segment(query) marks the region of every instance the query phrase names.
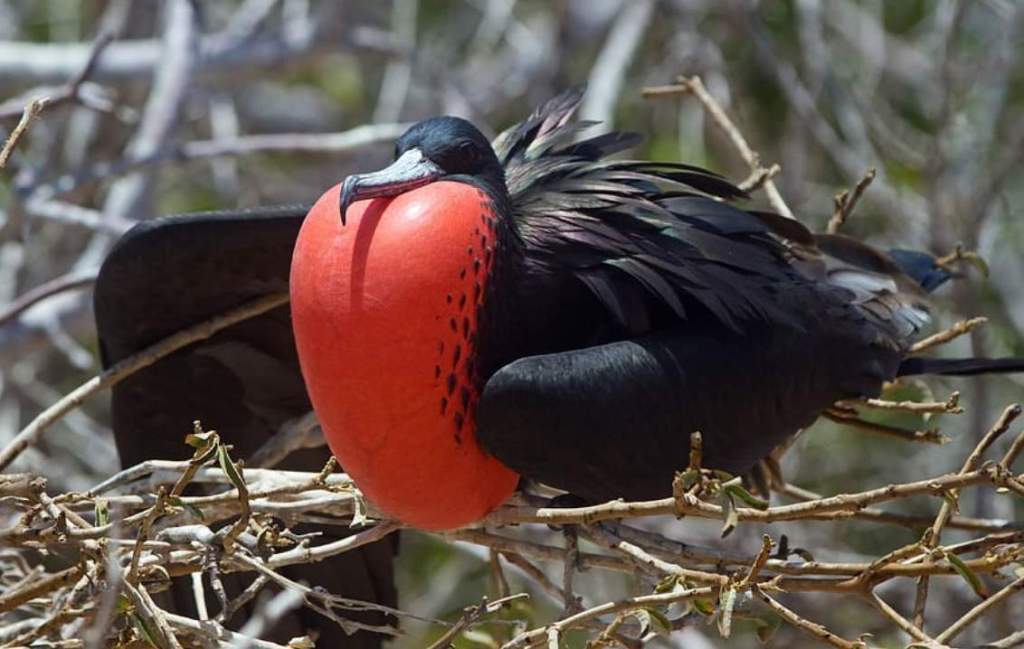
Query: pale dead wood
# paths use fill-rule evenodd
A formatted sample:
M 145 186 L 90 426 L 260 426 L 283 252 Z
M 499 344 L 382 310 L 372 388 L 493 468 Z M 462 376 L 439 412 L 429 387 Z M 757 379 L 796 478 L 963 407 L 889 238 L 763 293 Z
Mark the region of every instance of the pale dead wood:
M 30 101 L 25 107 L 20 120 L 8 137 L 0 151 L 0 170 L 4 169 L 16 146 L 33 122 L 37 119 L 49 102 L 48 98 L 38 98 Z
M 874 179 L 877 171 L 871 167 L 856 184 L 852 190 L 845 190 L 837 194 L 834 198 L 834 212 L 827 225 L 826 230 L 829 234 L 836 234 L 852 213 L 864 192 Z
M 981 317 L 976 317 L 965 320 L 959 321 L 949 328 L 921 340 L 911 345 L 910 353 L 917 353 L 932 348 L 950 341 L 969 332 L 987 322 L 987 318 Z
M 972 608 L 936 637 L 936 642 L 945 643 L 952 640 L 970 625 L 980 619 L 988 610 L 1024 589 L 1024 577 L 1019 577 Z
M 653 97 L 691 93 L 701 102 L 707 112 L 728 137 L 740 155 L 750 168 L 753 175 L 748 180 L 751 187 L 762 186 L 771 205 L 779 214 L 794 220 L 795 216 L 782 197 L 777 187 L 771 178 L 779 172 L 771 172 L 773 166 L 764 167 L 759 154 L 751 148 L 744 136 L 716 99 L 708 92 L 699 76 L 677 77 L 677 85 L 644 88 L 643 93 L 645 97 Z

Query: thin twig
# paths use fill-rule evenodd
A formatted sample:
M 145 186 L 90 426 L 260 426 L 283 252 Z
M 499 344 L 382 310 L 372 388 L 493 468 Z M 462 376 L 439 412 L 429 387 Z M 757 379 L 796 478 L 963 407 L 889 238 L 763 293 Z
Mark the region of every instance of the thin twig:
M 905 429 L 882 423 L 865 420 L 839 409 L 831 408 L 823 412 L 822 416 L 832 421 L 853 427 L 867 432 L 885 435 L 912 442 L 919 442 L 942 445 L 948 443 L 949 439 L 937 429 L 915 430 Z
M 833 633 L 820 624 L 805 619 L 764 592 L 761 587 L 754 585 L 751 589 L 752 593 L 788 622 L 794 626 L 829 644 L 842 649 L 862 649 L 867 646 L 862 641 L 849 641 Z
M 726 134 L 743 159 L 758 179 L 762 173 L 767 174 L 758 153 L 752 149 L 738 128 L 722 107 L 707 90 L 699 76 L 692 77 L 680 77 L 676 79 L 678 85 L 643 89 L 644 96 L 650 97 L 691 93 L 700 101 L 710 116 Z M 784 201 L 773 180 L 769 177 L 764 177 L 763 185 L 770 204 L 779 214 L 788 218 L 795 219 L 793 212 Z
M 839 408 L 854 409 L 860 406 L 881 410 L 907 412 L 919 414 L 961 414 L 965 411 L 959 404 L 960 393 L 956 391 L 951 394 L 947 401 L 941 402 L 891 401 L 881 399 L 869 398 L 858 401 L 841 401 L 836 403 Z
M 66 291 L 82 288 L 92 285 L 96 280 L 96 273 L 92 271 L 73 271 L 42 284 L 28 291 L 0 310 L 0 327 L 17 317 L 23 312 L 43 300 Z
M 42 111 L 47 105 L 49 100 L 46 98 L 38 98 L 30 101 L 25 107 L 20 120 L 11 133 L 0 150 L 0 170 L 5 168 L 9 159 L 18 143 L 32 123 L 40 115 Z
M 975 317 L 967 320 L 959 321 L 949 328 L 916 342 L 910 349 L 910 353 L 917 353 L 943 344 L 963 335 L 968 333 L 977 327 L 987 322 L 987 318 L 981 317 Z
M 466 607 L 460 619 L 426 649 L 445 649 L 452 646 L 455 639 L 468 628 L 476 624 L 484 618 L 517 601 L 530 598 L 527 593 L 517 593 L 491 601 L 484 600 L 481 604 Z
M 550 632 L 554 631 L 556 635 L 565 630 L 573 628 L 593 619 L 620 611 L 674 603 L 697 597 L 706 597 L 716 594 L 717 588 L 710 586 L 680 590 L 672 592 L 634 597 L 602 604 L 585 610 L 544 627 L 540 627 L 523 633 L 504 645 L 500 649 L 521 649 L 535 646 L 548 638 Z
M 856 184 L 852 191 L 845 190 L 834 196 L 834 212 L 827 225 L 826 231 L 830 234 L 836 234 L 852 213 L 865 190 L 875 178 L 876 170 L 871 167 Z
M 941 645 L 931 638 L 917 625 L 904 617 L 876 593 L 873 592 L 868 595 L 868 601 L 876 608 L 890 619 L 900 628 L 914 639 L 920 642 L 924 642 L 928 647 L 940 647 Z
M 936 642 L 945 643 L 952 640 L 970 625 L 982 617 L 992 607 L 1024 589 L 1024 577 L 1019 577 L 992 595 L 975 606 L 969 611 L 955 620 L 948 628 L 936 637 Z
M 1006 407 L 997 420 L 981 439 L 965 460 L 958 475 L 964 475 L 976 469 L 983 455 L 999 437 L 1005 433 L 1011 424 L 1022 412 L 1022 408 L 1018 403 Z M 921 544 L 928 548 L 933 548 L 939 544 L 942 532 L 952 514 L 953 508 L 959 497 L 959 489 L 949 489 L 932 526 L 926 532 Z M 915 626 L 924 627 L 924 613 L 927 601 L 929 576 L 925 575 L 919 578 L 915 598 L 913 620 Z

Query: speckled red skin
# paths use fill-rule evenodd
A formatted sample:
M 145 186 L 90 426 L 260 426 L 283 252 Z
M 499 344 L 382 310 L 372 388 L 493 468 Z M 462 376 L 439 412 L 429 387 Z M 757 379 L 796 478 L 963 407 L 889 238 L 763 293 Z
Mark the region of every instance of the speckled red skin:
M 495 214 L 484 192 L 467 184 L 442 180 L 389 199 L 356 202 L 347 211 L 347 225 L 342 225 L 338 214 L 339 185 L 327 191 L 309 211 L 297 240 L 291 268 L 291 308 L 296 342 L 306 386 L 331 449 L 371 502 L 409 525 L 426 529 L 452 529 L 478 520 L 509 497 L 519 476 L 479 448 L 474 432 L 478 387 L 472 377 L 478 316 L 493 255 Z

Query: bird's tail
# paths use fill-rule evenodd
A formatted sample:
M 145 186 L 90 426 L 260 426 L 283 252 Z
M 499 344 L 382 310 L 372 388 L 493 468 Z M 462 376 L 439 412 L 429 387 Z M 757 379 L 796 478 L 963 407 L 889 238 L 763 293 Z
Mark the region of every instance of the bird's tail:
M 1010 357 L 993 359 L 989 358 L 960 358 L 956 359 L 936 358 L 911 357 L 903 360 L 898 369 L 897 376 L 907 376 L 931 374 L 936 375 L 967 376 L 983 374 L 1024 372 L 1024 357 Z
M 926 292 L 930 293 L 958 275 L 939 265 L 936 258 L 932 254 L 906 249 L 891 249 L 888 254 L 890 259 L 907 275 L 915 280 Z

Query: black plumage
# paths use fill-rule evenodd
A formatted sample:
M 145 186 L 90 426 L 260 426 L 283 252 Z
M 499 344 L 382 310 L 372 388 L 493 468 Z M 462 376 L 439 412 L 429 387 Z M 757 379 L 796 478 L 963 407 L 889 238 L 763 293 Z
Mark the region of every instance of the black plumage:
M 690 432 L 702 431 L 706 465 L 741 474 L 838 399 L 877 395 L 886 379 L 935 366 L 916 359 L 903 366 L 908 347 L 929 318 L 924 295 L 949 277 L 928 265 L 929 255 L 902 252 L 893 258 L 841 235 L 814 235 L 798 223 L 770 213 L 739 209 L 732 202 L 746 195 L 715 173 L 686 164 L 605 159 L 638 142 L 633 134 L 610 133 L 579 140 L 591 123 L 569 123 L 582 95 L 572 90 L 548 102 L 522 123 L 499 135 L 491 147 L 504 168 L 504 186 L 490 178 L 483 185 L 504 210 L 509 234 L 501 238 L 492 299 L 485 300 L 485 329 L 479 347 L 481 395 L 476 432 L 484 448 L 524 475 L 592 500 L 660 497 L 669 494 L 673 473 L 687 463 Z M 420 145 L 416 138 L 404 138 L 398 153 Z M 974 363 L 971 370 L 991 370 L 995 365 Z M 428 120 L 416 129 L 430 131 Z
M 659 497 L 669 494 L 673 473 L 687 464 L 690 433 L 703 432 L 705 465 L 741 474 L 837 399 L 877 395 L 884 381 L 904 373 L 1019 370 L 1019 362 L 962 361 L 960 366 L 906 358 L 910 343 L 929 320 L 925 296 L 949 277 L 918 253 L 887 255 L 841 235 L 815 235 L 794 220 L 733 205 L 746 195 L 718 174 L 686 164 L 608 159 L 638 142 L 636 134 L 609 133 L 583 138 L 591 123 L 570 123 L 582 93 L 573 90 L 553 99 L 489 144 L 470 123 L 450 117 L 420 122 L 398 141 L 396 156 L 427 171 L 390 189 L 381 174 L 349 178 L 342 193 L 342 208 L 357 195 L 392 195 L 440 178 L 475 184 L 488 193 L 499 217 L 491 271 L 471 359 L 480 393 L 475 432 L 484 448 L 517 472 L 592 500 Z M 285 289 L 292 247 L 304 207 L 291 210 L 173 217 L 140 226 L 122 241 L 105 264 L 97 289 L 97 314 L 106 363 L 113 362 L 167 334 L 264 293 Z M 287 419 L 308 410 L 295 357 L 286 307 L 174 354 L 114 389 L 115 430 L 125 463 L 176 451 L 191 418 L 201 417 L 248 453 Z M 359 566 L 320 570 L 317 582 L 346 569 L 380 574 L 384 581 L 366 580 L 368 597 L 393 598 L 386 552 Z

